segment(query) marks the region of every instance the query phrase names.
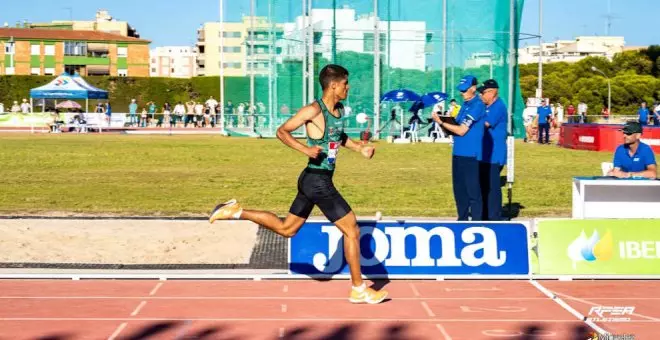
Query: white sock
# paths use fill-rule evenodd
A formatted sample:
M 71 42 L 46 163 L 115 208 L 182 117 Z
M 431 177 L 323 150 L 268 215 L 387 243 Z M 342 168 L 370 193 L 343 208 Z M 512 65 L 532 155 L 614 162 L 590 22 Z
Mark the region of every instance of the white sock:
M 364 282 L 359 286 L 353 286 L 353 290 L 354 290 L 360 293 L 364 291 L 366 289 L 366 285 Z
M 241 215 L 243 211 L 242 207 L 240 210 L 239 210 L 233 215 L 231 216 L 235 219 L 240 219 Z

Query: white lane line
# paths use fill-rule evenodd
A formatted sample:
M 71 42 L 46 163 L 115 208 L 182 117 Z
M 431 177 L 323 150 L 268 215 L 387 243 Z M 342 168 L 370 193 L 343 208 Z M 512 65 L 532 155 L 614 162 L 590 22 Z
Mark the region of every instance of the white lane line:
M 440 324 L 436 324 L 436 326 L 438 329 L 442 334 L 445 340 L 452 340 L 452 339 L 449 335 L 445 328 Z
M 131 314 L 131 316 L 136 316 L 145 305 L 146 305 L 147 301 L 141 301 L 141 302 L 135 309 Z
M 425 301 L 421 301 L 423 302 L 420 302 L 422 306 L 425 310 L 427 313 L 429 317 L 434 317 L 436 316 Z
M 127 324 L 126 322 L 121 323 L 118 327 L 112 334 L 108 339 L 109 340 L 113 340 L 117 338 L 122 331 L 126 328 Z
M 151 291 L 149 294 L 151 296 L 155 295 L 156 293 L 164 283 L 165 282 L 159 282 Z
M 409 282 L 409 285 L 415 296 L 416 297 L 420 297 L 421 295 L 415 285 L 411 282 L 410 284 Z

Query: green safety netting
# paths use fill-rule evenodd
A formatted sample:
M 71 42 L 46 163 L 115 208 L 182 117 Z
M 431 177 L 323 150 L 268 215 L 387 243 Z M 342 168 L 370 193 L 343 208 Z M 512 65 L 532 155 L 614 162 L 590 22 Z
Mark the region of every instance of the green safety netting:
M 513 109 L 512 132 L 518 138 L 524 137 L 522 114 L 524 107 L 519 85 L 517 64 L 511 65 L 510 59 L 510 0 L 436 0 L 414 1 L 392 0 L 237 0 L 226 6 L 225 22 L 240 21 L 247 17 L 248 35 L 243 37 L 247 70 L 243 76 L 224 77 L 225 101 L 232 100 L 234 110 L 226 113 L 225 128 L 232 134 L 274 136 L 276 129 L 302 106 L 321 94 L 317 73 L 328 63 L 338 63 L 349 69 L 351 90 L 345 105 L 351 109 L 346 121 L 350 135 L 357 136 L 369 125 L 373 133 L 376 122 L 380 128 L 378 137 L 385 138 L 393 131 L 387 126 L 394 103 L 374 103 L 374 94 L 380 96 L 391 90 L 406 89 L 422 95 L 429 92 L 443 92 L 461 104 L 463 99 L 455 89 L 459 80 L 466 74 L 473 74 L 481 81 L 494 77 L 500 85 L 500 96 Z M 517 0 L 514 34 L 514 52 L 517 47 L 523 0 Z M 407 126 L 411 113 L 407 111 L 413 103 L 398 103 L 405 113 L 403 124 Z M 364 111 L 371 119 L 368 123 L 359 124 L 354 116 Z M 509 71 L 513 69 L 513 104 L 509 103 Z M 378 40 L 378 64 L 374 66 L 375 44 Z M 426 108 L 421 117 L 425 122 L 430 116 L 430 108 Z M 238 111 L 239 103 L 243 103 L 242 115 Z M 375 16 L 379 23 L 376 37 Z M 254 22 L 248 18 L 256 15 Z

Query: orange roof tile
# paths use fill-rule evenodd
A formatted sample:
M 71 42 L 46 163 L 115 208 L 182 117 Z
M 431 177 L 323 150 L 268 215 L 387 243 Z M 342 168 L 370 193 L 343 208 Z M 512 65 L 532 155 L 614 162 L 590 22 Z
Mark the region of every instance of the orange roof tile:
M 0 28 L 0 38 L 28 39 L 43 40 L 67 40 L 90 41 L 134 42 L 135 43 L 150 43 L 150 41 L 137 38 L 123 36 L 116 34 L 97 31 L 68 30 L 52 29 L 17 28 L 16 28 Z

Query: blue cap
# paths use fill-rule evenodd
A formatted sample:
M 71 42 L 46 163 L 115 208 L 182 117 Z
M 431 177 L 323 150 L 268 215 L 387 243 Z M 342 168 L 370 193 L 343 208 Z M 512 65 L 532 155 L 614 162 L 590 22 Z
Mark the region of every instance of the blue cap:
M 461 79 L 457 88 L 458 91 L 463 92 L 467 91 L 470 87 L 474 86 L 478 84 L 477 78 L 471 75 L 467 75 Z

